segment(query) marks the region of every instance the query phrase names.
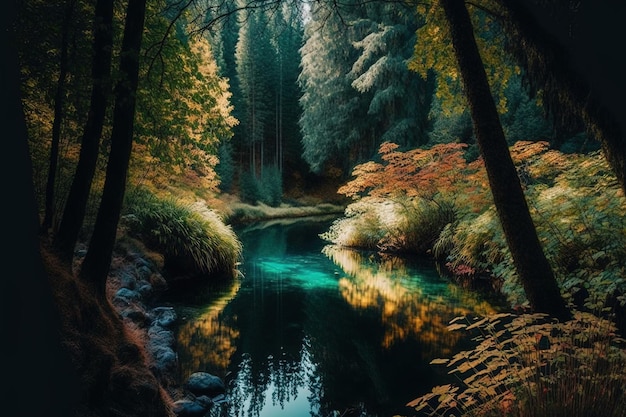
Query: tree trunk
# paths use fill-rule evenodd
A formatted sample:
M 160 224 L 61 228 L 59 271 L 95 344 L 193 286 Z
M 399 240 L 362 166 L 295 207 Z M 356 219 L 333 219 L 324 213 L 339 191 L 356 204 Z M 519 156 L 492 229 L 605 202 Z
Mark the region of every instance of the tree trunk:
M 18 51 L 19 40 L 15 33 L 18 11 L 23 2 L 19 0 L 10 0 L 2 3 L 0 26 L 3 30 L 0 40 L 0 90 L 2 94 L 0 109 L 3 119 L 3 141 L 0 156 L 0 175 L 3 193 L 10 198 L 4 206 L 1 220 L 4 240 L 2 251 L 3 267 L 2 290 L 0 294 L 0 329 L 11 341 L 3 343 L 2 356 L 9 359 L 3 365 L 3 379 L 11 382 L 3 385 L 3 398 L 9 399 L 22 410 L 16 414 L 36 416 L 53 415 L 73 416 L 79 414 L 75 402 L 79 386 L 74 367 L 60 339 L 61 321 L 39 250 L 38 230 L 40 226 L 33 182 L 32 167 L 28 146 L 28 136 L 20 88 L 20 74 Z M 33 383 L 33 375 L 37 375 L 37 381 L 46 388 L 39 390 L 35 401 L 30 389 L 23 389 Z
M 68 0 L 66 7 L 62 29 L 61 50 L 60 54 L 59 73 L 55 94 L 54 105 L 54 115 L 49 166 L 45 195 L 45 201 L 44 218 L 41 225 L 40 232 L 43 234 L 47 233 L 53 223 L 54 213 L 56 177 L 58 166 L 61 126 L 65 115 L 64 113 L 67 77 L 69 64 L 68 52 L 69 46 L 69 33 L 72 23 L 72 18 L 75 6 L 75 0 Z
M 561 320 L 569 319 L 571 315 L 565 304 L 551 268 L 541 247 L 515 167 L 511 158 L 497 111 L 488 83 L 483 63 L 477 47 L 469 14 L 462 0 L 441 0 L 450 28 L 455 55 L 459 66 L 474 125 L 477 140 L 485 165 L 495 205 L 514 264 L 531 306 L 535 311 L 547 313 Z
M 112 22 L 114 0 L 98 0 L 96 5 L 95 12 L 92 77 L 93 83 L 89 113 L 82 139 L 80 155 L 78 163 L 59 228 L 54 238 L 54 247 L 61 259 L 68 264 L 72 260 L 75 245 L 84 220 L 89 195 L 96 167 L 100 143 L 110 91 L 110 82 L 113 36 Z
M 106 281 L 109 270 L 126 186 L 127 174 L 132 147 L 136 98 L 139 74 L 139 59 L 145 16 L 146 0 L 129 0 L 127 8 L 120 60 L 120 80 L 115 87 L 115 102 L 111 140 L 111 146 L 102 198 L 88 250 L 79 273 L 81 279 L 90 284 L 99 295 L 105 297 Z

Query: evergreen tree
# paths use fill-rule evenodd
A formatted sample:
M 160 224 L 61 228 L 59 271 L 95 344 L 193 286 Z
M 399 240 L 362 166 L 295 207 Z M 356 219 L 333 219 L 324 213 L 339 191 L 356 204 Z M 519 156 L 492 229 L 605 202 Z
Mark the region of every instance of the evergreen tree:
M 426 142 L 426 124 L 434 87 L 432 78 L 424 80 L 409 70 L 407 65 L 415 43 L 415 34 L 418 24 L 413 8 L 404 8 L 395 4 L 373 3 L 366 6 L 367 17 L 360 21 L 364 30 L 359 32 L 361 38 L 353 43 L 360 53 L 348 76 L 353 79 L 352 85 L 361 95 L 363 100 L 369 100 L 368 115 L 374 123 L 374 132 L 376 144 L 387 141 L 393 142 L 405 148 L 411 148 Z M 408 90 L 415 94 L 407 94 Z
M 241 151 L 247 158 L 249 166 L 247 168 L 256 176 L 260 176 L 264 163 L 266 147 L 266 138 L 273 138 L 274 127 L 272 114 L 275 100 L 272 77 L 275 73 L 275 52 L 270 43 L 270 31 L 264 15 L 259 12 L 253 12 L 246 18 L 246 24 L 241 26 L 236 51 L 237 73 L 239 85 L 243 100 L 240 116 L 241 130 L 243 137 L 237 138 L 245 147 L 245 151 Z
M 305 43 L 302 49 L 302 68 L 300 79 L 304 94 L 301 101 L 304 112 L 300 121 L 303 134 L 304 156 L 313 171 L 319 172 L 330 166 L 338 166 L 346 173 L 357 163 L 373 157 L 381 142 L 393 141 L 405 147 L 413 147 L 427 141 L 426 130 L 434 85 L 432 78 L 421 79 L 407 68 L 412 52 L 418 22 L 413 10 L 395 4 L 373 3 L 365 6 L 353 7 L 339 15 L 320 6 L 312 11 L 311 18 L 305 29 Z
M 352 45 L 355 27 L 345 25 L 341 16 L 317 3 L 310 13 L 311 20 L 305 25 L 304 36 L 304 44 L 301 50 L 301 72 L 298 80 L 304 93 L 300 101 L 303 111 L 300 122 L 302 132 L 303 156 L 313 172 L 319 173 L 333 166 L 341 169 L 347 174 L 351 167 L 351 162 L 366 156 L 359 153 L 359 145 L 363 143 L 360 136 L 363 130 L 367 131 L 367 107 L 360 101 L 347 76 L 358 56 L 358 52 Z

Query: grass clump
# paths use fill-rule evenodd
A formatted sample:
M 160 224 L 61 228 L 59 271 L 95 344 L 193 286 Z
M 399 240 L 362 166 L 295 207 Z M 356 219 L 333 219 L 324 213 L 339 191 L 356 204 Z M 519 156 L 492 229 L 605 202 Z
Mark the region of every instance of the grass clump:
M 230 227 L 224 224 L 218 215 L 211 210 L 192 205 L 183 204 L 172 198 L 159 198 L 144 189 L 137 189 L 127 195 L 123 219 L 129 234 L 141 240 L 149 247 L 162 253 L 165 261 L 165 268 L 182 275 L 201 276 L 229 273 L 235 276 L 236 266 L 241 254 L 241 243 Z
M 450 323 L 449 330 L 478 331 L 477 346 L 471 350 L 460 352 L 451 359 L 435 359 L 431 364 L 445 364 L 459 380 L 459 384 L 438 386 L 407 405 L 430 416 L 459 415 L 469 416 L 536 417 L 617 417 L 626 415 L 626 352 L 623 338 L 618 337 L 614 323 L 589 313 L 577 312 L 572 320 L 562 323 L 549 321 L 546 315 L 538 314 L 515 315 L 504 313 L 476 319 L 456 318 Z
M 336 220 L 329 230 L 321 235 L 323 239 L 340 246 L 398 253 L 403 252 L 424 253 L 429 250 L 445 226 L 454 221 L 456 213 L 453 205 L 446 202 L 441 202 L 415 197 L 411 197 L 390 199 L 364 198 L 351 204 L 345 209 L 345 217 Z

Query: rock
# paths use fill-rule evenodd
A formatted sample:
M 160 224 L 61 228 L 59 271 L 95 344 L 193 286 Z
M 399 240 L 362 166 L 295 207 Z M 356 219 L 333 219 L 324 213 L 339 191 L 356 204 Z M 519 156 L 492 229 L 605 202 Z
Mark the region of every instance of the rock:
M 136 277 L 130 272 L 126 270 L 120 272 L 119 276 L 120 282 L 120 287 L 122 288 L 126 288 L 132 290 L 136 289 L 137 280 L 136 282 Z
M 145 265 L 142 265 L 137 268 L 137 272 L 138 276 L 142 279 L 149 279 L 150 277 L 153 273 L 153 271 L 149 266 Z
M 199 402 L 186 399 L 175 401 L 173 409 L 177 416 L 182 417 L 200 417 L 205 415 L 208 410 L 208 408 L 203 407 Z
M 151 321 L 146 312 L 140 309 L 135 308 L 131 307 L 127 307 L 121 309 L 120 315 L 124 318 L 128 319 L 142 327 L 146 327 Z
M 177 319 L 177 315 L 173 307 L 155 307 L 152 311 L 154 318 L 154 323 L 162 327 L 169 327 L 174 324 Z
M 137 269 L 146 268 L 149 270 L 152 270 L 152 263 L 140 255 L 138 254 L 133 254 L 134 256 L 133 255 L 134 264 Z
M 186 385 L 188 390 L 195 395 L 206 395 L 213 398 L 225 393 L 225 386 L 223 381 L 217 376 L 204 372 L 194 372 L 188 379 Z
M 151 297 L 153 292 L 153 290 L 152 286 L 148 283 L 144 281 L 143 281 L 137 289 L 137 291 L 143 298 L 147 299 Z
M 212 399 L 205 395 L 201 395 L 196 398 L 196 402 L 205 407 L 208 409 L 209 409 L 213 406 L 214 402 Z
M 175 340 L 174 333 L 170 330 L 166 329 L 162 327 L 157 324 L 153 324 L 148 331 L 149 340 L 149 344 L 152 344 L 166 346 L 174 346 Z
M 177 371 L 178 359 L 176 354 L 173 349 L 167 346 L 154 345 L 149 347 L 151 356 L 152 356 L 154 364 L 154 368 L 161 374 L 171 374 Z
M 223 404 L 228 402 L 228 397 L 224 394 L 219 394 L 211 399 L 214 404 Z
M 156 272 L 157 273 L 153 273 L 148 279 L 148 282 L 151 284 L 155 291 L 162 291 L 166 290 L 168 286 L 167 282 L 164 277 L 160 273 Z
M 116 293 L 114 297 L 114 298 L 129 302 L 132 301 L 137 301 L 141 299 L 141 298 L 140 294 L 136 291 L 126 288 L 120 288 Z

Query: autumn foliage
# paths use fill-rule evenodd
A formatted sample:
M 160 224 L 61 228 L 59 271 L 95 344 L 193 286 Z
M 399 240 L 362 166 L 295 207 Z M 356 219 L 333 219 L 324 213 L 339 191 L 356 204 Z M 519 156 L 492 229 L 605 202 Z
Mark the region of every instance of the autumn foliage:
M 525 303 L 525 297 L 516 275 L 490 194 L 487 177 L 481 159 L 466 161 L 464 144 L 440 144 L 427 149 L 401 151 L 395 143 L 385 143 L 380 146 L 378 160 L 364 163 L 354 169 L 352 179 L 339 189 L 339 193 L 353 198 L 354 202 L 347 207 L 344 218 L 338 220 L 323 237 L 335 244 L 389 252 L 431 253 L 455 275 L 470 280 L 486 275 L 491 276 L 513 305 Z M 626 291 L 626 225 L 623 214 L 626 209 L 626 200 L 606 161 L 599 152 L 584 154 L 567 154 L 550 148 L 547 142 L 518 141 L 509 148 L 527 198 L 540 240 L 555 272 L 565 296 L 572 302 L 586 298 L 588 306 L 596 308 L 611 300 L 613 304 L 620 302 Z
M 463 177 L 475 172 L 475 168 L 467 164 L 463 156 L 463 152 L 467 145 L 454 143 L 436 145 L 429 149 L 416 149 L 404 152 L 398 150 L 399 146 L 395 143 L 385 142 L 379 147 L 380 162 L 369 161 L 355 167 L 352 174 L 355 178 L 340 188 L 338 192 L 349 197 L 358 198 L 365 196 L 384 198 L 417 197 L 432 199 L 439 194 L 446 194 Z

